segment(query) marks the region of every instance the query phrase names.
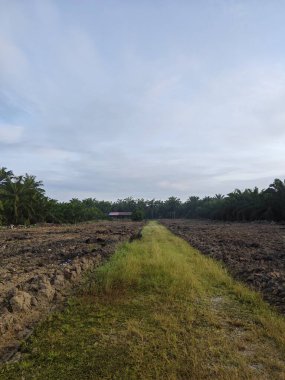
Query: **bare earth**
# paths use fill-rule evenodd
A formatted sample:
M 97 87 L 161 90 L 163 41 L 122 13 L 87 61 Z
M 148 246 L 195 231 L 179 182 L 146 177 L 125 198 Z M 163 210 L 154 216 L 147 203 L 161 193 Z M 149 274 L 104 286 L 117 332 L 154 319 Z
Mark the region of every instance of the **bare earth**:
M 99 264 L 113 253 L 117 244 L 136 236 L 142 227 L 143 223 L 114 221 L 72 226 L 42 226 L 23 229 L 0 229 L 0 362 L 8 360 L 16 353 L 20 342 L 30 334 L 35 323 L 44 317 L 50 310 L 63 304 L 70 291 L 82 278 L 82 273 Z M 243 223 L 226 223 L 209 221 L 181 220 L 163 220 L 162 223 L 178 236 L 182 237 L 203 253 L 223 262 L 233 276 L 259 291 L 267 301 L 285 313 L 285 226 L 273 224 Z
M 162 224 L 169 228 L 172 232 L 188 241 L 191 245 L 206 255 L 223 262 L 231 274 L 237 279 L 241 280 L 254 289 L 260 292 L 265 300 L 276 307 L 281 313 L 285 313 L 285 226 L 276 224 L 264 223 L 226 223 L 213 221 L 193 220 L 163 220 Z
M 142 227 L 142 223 L 114 221 L 110 222 L 88 223 L 75 226 L 43 226 L 9 230 L 4 228 L 0 229 L 0 362 L 8 360 L 17 352 L 19 342 L 30 334 L 35 323 L 46 315 L 52 309 L 63 303 L 73 286 L 82 279 L 82 273 L 91 268 L 98 265 L 112 253 L 118 243 L 136 237 Z

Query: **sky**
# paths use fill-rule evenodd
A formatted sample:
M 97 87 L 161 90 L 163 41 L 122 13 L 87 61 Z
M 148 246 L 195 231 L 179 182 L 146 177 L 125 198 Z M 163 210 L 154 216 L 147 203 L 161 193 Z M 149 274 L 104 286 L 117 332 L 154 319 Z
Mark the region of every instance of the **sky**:
M 219 193 L 226 194 L 236 188 L 265 188 L 276 178 L 285 179 L 285 0 L 48 0 L 0 0 L 0 165 L 14 171 L 16 175 L 28 173 L 43 181 L 48 196 L 63 201 L 75 197 L 82 199 L 89 197 L 108 200 L 127 197 L 165 199 L 173 195 L 185 200 L 191 195 L 205 196 Z

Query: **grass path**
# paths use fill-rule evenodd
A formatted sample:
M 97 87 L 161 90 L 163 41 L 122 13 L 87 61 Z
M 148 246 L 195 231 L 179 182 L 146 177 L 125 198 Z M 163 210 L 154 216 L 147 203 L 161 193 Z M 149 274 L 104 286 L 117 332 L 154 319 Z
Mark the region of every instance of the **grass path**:
M 91 273 L 79 295 L 73 298 L 64 312 L 55 314 L 39 326 L 29 341 L 24 344 L 25 356 L 22 362 L 0 367 L 0 379 L 69 379 L 164 379 L 285 379 L 285 319 L 276 314 L 261 300 L 260 296 L 232 279 L 218 263 L 202 255 L 183 240 L 175 236 L 162 226 L 151 222 L 144 228 L 142 240 L 121 246 L 108 263 Z

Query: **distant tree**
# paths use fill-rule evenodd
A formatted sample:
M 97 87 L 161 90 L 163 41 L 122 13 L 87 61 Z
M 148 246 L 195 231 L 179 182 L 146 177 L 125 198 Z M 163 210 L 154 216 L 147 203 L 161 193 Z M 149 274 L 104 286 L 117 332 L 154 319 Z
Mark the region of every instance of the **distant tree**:
M 274 219 L 278 221 L 285 220 L 285 179 L 283 182 L 279 179 L 275 179 L 274 181 L 269 187 L 266 191 L 266 192 L 269 196 L 267 198 L 268 205 L 270 209 L 274 216 Z
M 141 209 L 137 209 L 133 211 L 132 216 L 132 220 L 137 221 L 142 221 L 144 218 L 144 211 Z
M 166 213 L 168 217 L 172 218 L 176 219 L 175 218 L 179 217 L 181 202 L 181 201 L 179 198 L 172 196 L 166 200 L 164 204 Z
M 183 205 L 183 214 L 184 214 L 186 218 L 194 218 L 198 216 L 197 213 L 197 208 L 198 208 L 200 203 L 199 201 L 199 197 L 195 196 L 190 196 Z
M 0 167 L 0 186 L 3 182 L 4 181 L 9 178 L 12 179 L 14 176 L 13 172 L 10 170 L 6 170 L 8 169 L 4 167 Z
M 5 218 L 8 223 L 21 224 L 34 222 L 43 218 L 41 207 L 41 204 L 44 198 L 44 191 L 42 188 L 42 182 L 36 180 L 34 176 L 27 175 L 23 176 L 6 176 L 6 178 L 2 179 L 0 187 L 0 194 L 3 205 Z
M 234 221 L 270 220 L 285 221 L 285 180 L 276 179 L 267 189 L 259 191 L 258 187 L 243 190 L 237 189 L 227 195 L 217 194 L 213 197 L 207 196 L 201 199 L 196 196 L 191 196 L 184 202 L 173 196 L 164 201 L 152 199 L 148 200 L 129 197 L 112 202 L 90 198 L 82 200 L 74 198 L 67 202 L 60 202 L 46 197 L 42 182 L 37 180 L 35 176 L 27 174 L 16 177 L 13 172 L 4 167 L 0 167 L 0 224 L 24 224 L 35 223 L 43 221 L 55 223 L 75 223 L 106 218 L 110 211 L 131 211 L 135 220 L 161 218 L 205 218 Z

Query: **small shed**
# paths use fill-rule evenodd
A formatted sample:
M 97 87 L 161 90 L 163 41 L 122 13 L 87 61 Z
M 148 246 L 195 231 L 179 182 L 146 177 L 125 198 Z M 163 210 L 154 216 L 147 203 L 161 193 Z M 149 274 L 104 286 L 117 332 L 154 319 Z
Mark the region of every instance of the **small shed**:
M 107 215 L 110 217 L 114 219 L 127 219 L 131 217 L 132 216 L 132 212 L 111 212 Z

